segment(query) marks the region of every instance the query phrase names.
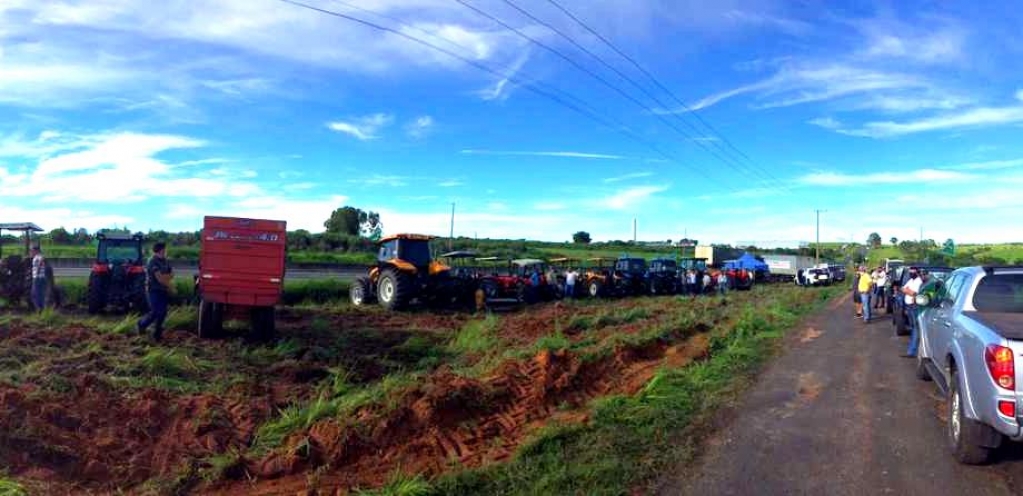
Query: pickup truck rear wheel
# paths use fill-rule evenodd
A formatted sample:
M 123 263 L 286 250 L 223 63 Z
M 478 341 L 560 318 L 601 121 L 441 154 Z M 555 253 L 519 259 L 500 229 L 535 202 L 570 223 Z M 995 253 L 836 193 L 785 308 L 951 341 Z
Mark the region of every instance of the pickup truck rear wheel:
M 978 465 L 987 463 L 991 457 L 991 449 L 980 444 L 983 439 L 987 438 L 988 433 L 983 430 L 992 428 L 966 417 L 964 411 L 963 398 L 958 374 L 952 373 L 950 388 L 947 404 L 948 408 L 948 441 L 954 457 L 962 464 Z

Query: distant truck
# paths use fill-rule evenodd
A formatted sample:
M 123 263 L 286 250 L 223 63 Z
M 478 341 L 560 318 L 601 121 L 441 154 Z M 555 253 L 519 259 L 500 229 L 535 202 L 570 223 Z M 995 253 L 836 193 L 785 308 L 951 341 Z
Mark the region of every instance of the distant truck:
M 256 339 L 269 340 L 275 335 L 275 306 L 280 302 L 285 274 L 286 221 L 206 216 L 202 230 L 199 267 L 196 283 L 199 302 L 199 319 L 198 332 L 201 337 L 216 337 L 222 335 L 224 319 L 250 319 L 252 333 Z
M 1023 351 L 1023 266 L 1009 267 L 969 267 L 955 270 L 944 283 L 936 279 L 924 285 L 915 301 L 922 310 L 916 322 L 921 326 L 921 341 L 917 357 L 917 376 L 924 380 L 932 379 L 946 398 L 948 417 L 946 438 L 953 456 L 963 464 L 980 464 L 988 462 L 992 453 L 1004 440 L 1023 441 L 1020 409 L 1023 404 L 1023 368 L 1015 364 Z
M 705 259 L 707 265 L 712 266 L 719 266 L 727 260 L 737 259 L 743 254 L 743 250 L 710 245 L 700 245 L 695 247 L 694 254 L 696 258 L 701 258 Z
M 794 281 L 801 270 L 815 266 L 815 259 L 812 257 L 792 255 L 776 254 L 766 254 L 762 256 L 763 261 L 768 264 L 770 275 L 770 279 L 774 281 L 784 281 L 789 282 Z

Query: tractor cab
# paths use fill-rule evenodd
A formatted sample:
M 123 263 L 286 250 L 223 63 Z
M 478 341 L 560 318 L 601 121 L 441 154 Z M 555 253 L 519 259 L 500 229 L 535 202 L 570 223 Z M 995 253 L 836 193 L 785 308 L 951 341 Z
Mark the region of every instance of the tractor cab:
M 684 257 L 679 259 L 678 260 L 678 268 L 683 271 L 693 270 L 702 273 L 707 271 L 707 258 L 698 258 Z
M 649 268 L 647 274 L 649 292 L 652 294 L 675 294 L 679 292 L 681 287 L 680 280 L 678 276 L 678 265 L 674 259 L 664 258 L 657 258 L 650 261 Z
M 627 277 L 633 277 L 645 275 L 648 269 L 647 262 L 645 259 L 632 257 L 623 256 L 616 261 L 615 266 L 615 271 L 622 276 Z
M 144 237 L 142 233 L 129 234 L 101 233 L 96 235 L 97 243 L 97 254 L 90 273 L 87 294 L 88 313 L 94 314 L 104 310 L 109 304 L 125 311 L 130 310 L 141 313 L 148 311 L 145 286 L 146 282 L 145 265 L 143 250 Z
M 650 261 L 649 268 L 649 272 L 652 274 L 659 274 L 666 273 L 674 275 L 677 274 L 678 269 L 678 265 L 675 260 L 666 258 L 658 258 Z
M 646 280 L 648 269 L 647 261 L 645 259 L 636 257 L 630 257 L 626 255 L 619 258 L 615 261 L 613 283 L 613 290 L 618 296 L 642 294 L 647 288 Z

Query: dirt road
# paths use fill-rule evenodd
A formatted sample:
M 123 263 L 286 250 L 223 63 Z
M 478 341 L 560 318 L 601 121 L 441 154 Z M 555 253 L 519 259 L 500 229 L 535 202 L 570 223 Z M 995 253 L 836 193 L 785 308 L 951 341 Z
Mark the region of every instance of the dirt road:
M 914 375 L 915 361 L 898 356 L 905 348 L 906 338 L 895 338 L 890 319 L 881 318 L 867 325 L 853 318 L 849 299 L 843 299 L 787 337 L 786 351 L 771 364 L 731 411 L 722 412 L 720 429 L 707 442 L 703 456 L 691 467 L 681 467 L 666 476 L 656 491 L 665 495 L 895 495 L 962 495 L 977 496 L 1023 494 L 1023 447 L 1010 443 L 1001 449 L 994 465 L 984 467 L 961 466 L 950 457 L 944 444 L 945 404 L 932 383 L 919 381 Z

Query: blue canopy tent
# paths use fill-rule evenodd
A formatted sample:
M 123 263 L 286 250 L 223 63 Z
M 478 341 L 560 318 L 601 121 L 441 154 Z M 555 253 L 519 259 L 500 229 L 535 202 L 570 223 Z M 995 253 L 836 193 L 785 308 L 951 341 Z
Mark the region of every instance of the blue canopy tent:
M 724 267 L 726 270 L 737 269 L 744 269 L 756 272 L 770 273 L 768 264 L 755 258 L 752 254 L 745 252 L 739 259 L 724 261 Z

